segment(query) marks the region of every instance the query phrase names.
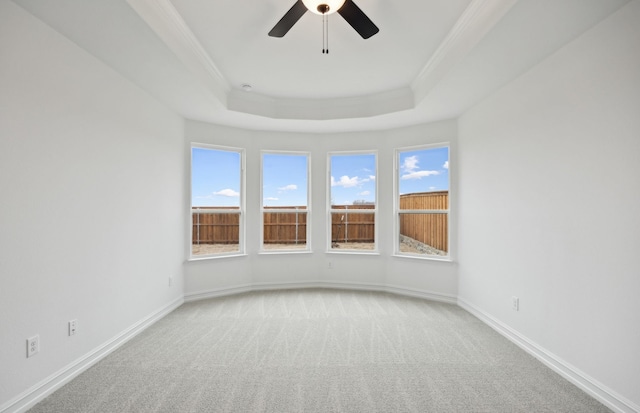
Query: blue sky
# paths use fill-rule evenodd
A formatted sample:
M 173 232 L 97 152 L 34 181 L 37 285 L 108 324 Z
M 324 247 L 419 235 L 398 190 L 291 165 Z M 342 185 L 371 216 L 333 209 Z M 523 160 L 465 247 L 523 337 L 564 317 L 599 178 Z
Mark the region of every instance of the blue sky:
M 448 147 L 433 148 L 399 152 L 399 190 L 400 194 L 440 191 L 449 189 L 449 152 Z
M 331 201 L 332 205 L 349 205 L 356 201 L 375 202 L 376 180 L 376 154 L 343 154 L 337 155 L 333 154 L 330 159 Z
M 239 152 L 200 148 L 192 148 L 192 206 L 227 206 L 238 207 L 240 198 L 240 174 L 241 158 Z
M 240 180 L 240 152 L 201 148 L 192 148 L 192 206 L 223 206 L 235 207 L 239 206 Z M 264 153 L 263 158 L 263 206 L 307 206 L 307 156 L 294 154 L 274 154 Z M 330 161 L 331 202 L 335 205 L 350 205 L 356 201 L 375 202 L 376 180 L 376 154 L 331 154 Z M 401 194 L 445 190 L 449 189 L 449 152 L 447 147 L 399 152 L 399 189 Z
M 307 206 L 307 173 L 308 169 L 307 164 L 309 158 L 305 155 L 297 155 L 269 154 L 265 153 L 263 156 L 263 206 Z

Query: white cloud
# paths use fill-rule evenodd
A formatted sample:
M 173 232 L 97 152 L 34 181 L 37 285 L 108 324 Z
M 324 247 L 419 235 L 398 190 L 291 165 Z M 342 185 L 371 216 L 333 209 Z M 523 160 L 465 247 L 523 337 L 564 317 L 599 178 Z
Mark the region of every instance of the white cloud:
M 444 163 L 443 168 L 448 169 L 449 169 L 449 162 L 448 160 Z
M 364 191 L 359 193 L 356 195 L 362 196 L 366 196 L 371 194 L 371 192 L 366 190 Z
M 374 181 L 375 181 L 376 177 L 377 176 L 371 175 L 369 175 L 369 180 Z
M 433 175 L 439 175 L 438 171 L 419 170 L 419 162 L 418 157 L 414 155 L 415 156 L 406 157 L 401 168 L 403 174 L 401 177 L 402 180 L 419 179 Z
M 290 184 L 283 187 L 279 187 L 278 190 L 282 191 L 286 191 L 297 190 L 297 185 L 293 184 Z
M 439 175 L 439 171 L 412 171 L 401 176 L 401 179 L 404 180 L 415 179 L 419 179 L 433 175 Z
M 401 168 L 405 173 L 410 173 L 414 171 L 414 170 L 418 168 L 418 160 L 417 156 L 413 155 L 415 156 L 407 157 L 405 158 L 403 164 Z
M 263 199 L 266 201 L 277 201 L 280 199 L 276 197 L 267 197 Z
M 345 176 L 340 177 L 339 181 L 336 181 L 334 177 L 332 175 L 331 180 L 331 186 L 341 186 L 345 188 L 355 187 L 361 185 L 364 180 L 362 180 L 356 176 L 350 178 L 350 177 L 345 175 Z
M 218 196 L 233 197 L 239 197 L 239 193 L 231 189 L 227 189 L 229 188 L 218 191 L 213 193 L 213 194 Z

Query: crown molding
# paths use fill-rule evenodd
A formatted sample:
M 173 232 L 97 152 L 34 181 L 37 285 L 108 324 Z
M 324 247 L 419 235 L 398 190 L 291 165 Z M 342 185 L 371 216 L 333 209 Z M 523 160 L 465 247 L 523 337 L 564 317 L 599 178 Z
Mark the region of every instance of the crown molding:
M 246 92 L 234 89 L 228 96 L 228 110 L 251 114 L 276 119 L 309 120 L 324 120 L 341 119 L 364 118 L 413 109 L 415 99 L 411 89 L 408 87 L 380 93 L 362 96 L 325 99 L 312 99 L 278 98 L 251 92 Z
M 132 8 L 160 38 L 178 58 L 207 88 L 221 105 L 231 111 L 250 114 L 275 119 L 310 120 L 324 120 L 373 117 L 413 109 L 421 102 L 452 68 L 464 58 L 517 1 L 518 0 L 472 0 L 449 33 L 409 87 L 377 94 L 329 99 L 294 99 L 248 93 L 233 88 L 226 79 L 173 5 L 170 0 L 125 0 Z
M 132 8 L 162 40 L 169 48 L 207 87 L 221 104 L 226 106 L 227 96 L 231 89 L 230 85 L 173 5 L 169 0 L 125 0 Z
M 518 0 L 472 0 L 454 26 L 443 41 L 411 84 L 415 97 L 415 104 L 418 105 L 451 69 L 465 57 L 481 40 L 486 34 L 508 11 Z

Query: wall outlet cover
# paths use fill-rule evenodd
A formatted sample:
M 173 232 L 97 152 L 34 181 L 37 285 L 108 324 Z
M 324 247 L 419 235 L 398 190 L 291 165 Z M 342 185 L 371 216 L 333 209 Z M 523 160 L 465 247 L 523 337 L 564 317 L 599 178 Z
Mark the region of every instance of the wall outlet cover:
M 77 332 L 77 319 L 73 319 L 75 320 L 70 320 L 68 324 L 68 335 L 71 336 L 75 335 Z
M 519 298 L 515 296 L 513 296 L 512 299 L 512 309 L 515 311 L 519 311 Z
M 39 351 L 39 335 L 36 335 L 32 337 L 27 339 L 27 358 L 29 358 L 35 356 Z

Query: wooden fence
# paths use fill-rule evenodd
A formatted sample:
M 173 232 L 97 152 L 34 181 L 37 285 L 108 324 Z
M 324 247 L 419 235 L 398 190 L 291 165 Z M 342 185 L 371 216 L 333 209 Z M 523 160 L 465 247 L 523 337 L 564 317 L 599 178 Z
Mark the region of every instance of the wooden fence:
M 448 248 L 448 213 L 402 213 L 402 210 L 448 210 L 448 191 L 434 192 L 406 194 L 400 196 L 400 233 L 406 236 L 446 252 Z M 239 240 L 239 213 L 233 213 L 233 208 L 199 207 L 192 210 L 192 244 L 237 244 Z M 374 209 L 375 205 L 366 204 L 334 205 L 332 209 L 341 211 L 331 213 L 331 242 L 360 242 L 367 243 L 374 242 L 375 228 L 375 215 L 361 210 Z M 264 213 L 263 220 L 264 224 L 263 229 L 265 244 L 291 244 L 306 243 L 307 231 L 307 214 L 306 207 L 268 207 Z M 278 210 L 298 208 L 296 212 L 286 212 Z M 215 209 L 225 209 L 232 212 L 216 213 Z
M 416 240 L 442 251 L 448 252 L 448 213 L 402 213 L 403 210 L 436 210 L 447 211 L 449 207 L 449 200 L 448 191 L 439 191 L 437 192 L 415 193 L 402 195 L 400 198 L 400 234 Z
M 270 212 L 263 212 L 263 239 L 265 244 L 306 244 L 307 218 L 306 207 L 269 207 Z M 296 209 L 299 211 L 293 212 L 277 212 L 278 209 Z
M 369 204 L 358 204 L 356 205 L 333 205 L 331 208 L 335 210 L 344 210 L 344 212 L 333 212 L 331 215 L 331 239 L 332 243 L 337 242 L 341 243 L 346 242 L 372 243 L 375 239 L 375 215 L 373 212 L 369 213 L 363 212 L 351 212 L 354 210 L 370 210 L 375 208 L 375 205 Z
M 405 194 L 400 196 L 400 204 L 399 206 L 401 210 L 447 210 L 449 206 L 449 202 L 448 191 L 438 191 L 436 192 L 426 192 Z
M 239 240 L 239 225 L 240 213 L 239 208 L 205 207 L 196 207 L 192 209 L 192 244 L 196 245 L 203 244 L 238 244 Z M 211 212 L 219 209 L 232 210 L 238 210 L 238 213 L 229 212 L 219 213 Z

